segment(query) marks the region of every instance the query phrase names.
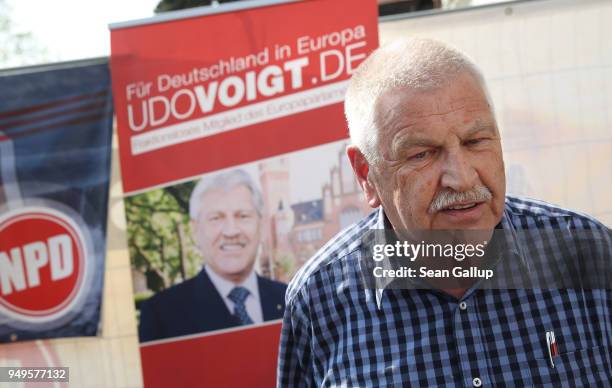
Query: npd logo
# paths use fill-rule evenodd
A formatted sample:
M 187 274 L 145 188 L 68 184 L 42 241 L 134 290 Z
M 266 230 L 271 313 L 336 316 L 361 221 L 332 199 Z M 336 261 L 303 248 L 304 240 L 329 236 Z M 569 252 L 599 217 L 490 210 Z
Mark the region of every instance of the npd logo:
M 82 298 L 87 271 L 87 243 L 82 230 L 73 219 L 62 212 L 51 208 L 36 206 L 25 206 L 0 215 L 0 314 L 10 317 L 17 326 L 43 324 L 44 328 L 50 329 L 56 323 L 61 322 Z

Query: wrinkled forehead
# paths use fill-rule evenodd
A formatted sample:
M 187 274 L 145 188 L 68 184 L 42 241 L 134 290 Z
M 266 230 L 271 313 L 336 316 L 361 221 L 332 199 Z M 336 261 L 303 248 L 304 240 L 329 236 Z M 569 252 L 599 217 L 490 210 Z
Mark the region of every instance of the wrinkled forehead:
M 379 140 L 389 139 L 400 129 L 412 128 L 422 132 L 427 130 L 425 123 L 429 120 L 442 120 L 459 116 L 463 119 L 468 117 L 478 122 L 482 125 L 488 123 L 496 127 L 492 105 L 485 90 L 479 81 L 469 73 L 462 73 L 439 86 L 430 88 L 422 89 L 396 87 L 382 92 L 375 101 L 374 110 L 374 121 Z

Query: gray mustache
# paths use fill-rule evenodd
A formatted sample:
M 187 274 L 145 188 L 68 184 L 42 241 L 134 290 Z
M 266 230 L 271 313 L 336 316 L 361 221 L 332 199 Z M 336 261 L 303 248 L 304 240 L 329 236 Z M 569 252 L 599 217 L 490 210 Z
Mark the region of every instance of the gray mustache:
M 492 197 L 491 191 L 486 187 L 482 185 L 477 185 L 471 190 L 463 192 L 459 192 L 452 190 L 445 190 L 438 193 L 430 205 L 428 212 L 431 214 L 444 209 L 452 205 L 463 202 L 482 202 L 490 200 Z

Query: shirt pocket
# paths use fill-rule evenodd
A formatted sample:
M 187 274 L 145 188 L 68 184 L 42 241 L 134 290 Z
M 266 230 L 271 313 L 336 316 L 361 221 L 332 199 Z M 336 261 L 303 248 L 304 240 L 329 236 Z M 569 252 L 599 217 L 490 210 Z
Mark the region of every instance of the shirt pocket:
M 612 357 L 611 353 L 612 349 L 606 346 L 582 349 L 566 353 L 562 353 L 557 356 L 553 357 L 554 365 L 553 368 L 548 357 L 541 359 L 537 359 L 525 366 L 530 371 L 532 386 L 561 387 L 580 387 L 584 386 L 599 387 L 608 386 L 612 387 Z

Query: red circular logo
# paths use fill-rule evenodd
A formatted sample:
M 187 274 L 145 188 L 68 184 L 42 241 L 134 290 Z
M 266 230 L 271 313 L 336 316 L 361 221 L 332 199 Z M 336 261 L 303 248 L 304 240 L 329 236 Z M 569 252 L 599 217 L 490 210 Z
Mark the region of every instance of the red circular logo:
M 68 311 L 80 294 L 86 267 L 85 256 L 85 242 L 78 226 L 71 218 L 56 210 L 42 207 L 26 207 L 0 216 L 0 306 L 8 315 L 21 320 L 37 322 L 55 319 Z

